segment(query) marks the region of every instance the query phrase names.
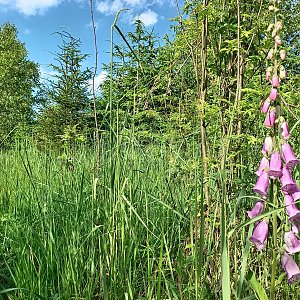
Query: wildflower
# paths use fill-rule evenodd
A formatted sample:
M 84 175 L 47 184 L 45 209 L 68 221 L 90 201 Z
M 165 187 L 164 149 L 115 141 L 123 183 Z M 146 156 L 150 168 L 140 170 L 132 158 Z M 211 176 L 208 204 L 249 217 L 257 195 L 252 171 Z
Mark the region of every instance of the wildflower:
M 293 231 L 289 231 L 291 232 L 285 232 L 284 236 L 284 240 L 286 245 L 286 251 L 291 254 L 292 254 L 296 253 L 300 251 L 300 242 L 298 238 L 296 236 Z
M 265 154 L 270 154 L 272 152 L 273 146 L 273 141 L 271 137 L 269 136 L 268 135 L 265 139 L 262 150 L 262 152 L 265 156 Z
M 280 85 L 280 81 L 278 76 L 274 76 L 272 79 L 272 86 L 274 87 L 278 87 Z
M 282 65 L 280 68 L 280 77 L 281 79 L 285 79 L 286 77 L 286 71 L 284 67 Z
M 275 42 L 277 45 L 281 45 L 282 43 L 282 42 L 281 38 L 277 35 L 275 37 Z
M 283 136 L 283 139 L 287 140 L 290 136 L 289 127 L 288 129 L 288 124 L 287 122 L 283 122 L 280 127 L 282 138 Z
M 284 252 L 282 258 L 282 264 L 284 269 L 287 274 L 288 278 L 288 283 L 291 284 L 295 283 L 296 281 L 300 279 L 300 270 L 296 263 L 291 256 Z
M 250 241 L 253 242 L 258 250 L 262 250 L 264 248 L 264 244 L 267 238 L 268 234 L 268 223 L 264 220 L 261 221 L 261 222 L 257 224 L 255 228 L 251 237 L 250 236 Z
M 269 168 L 269 160 L 265 157 L 263 157 L 260 162 L 260 164 L 258 170 L 254 173 L 258 176 L 260 176 L 263 171 L 266 171 L 267 172 Z
M 284 143 L 282 146 L 282 155 L 286 164 L 286 166 L 290 169 L 291 169 L 296 165 L 300 162 L 299 161 L 297 157 L 295 155 L 291 147 L 288 143 Z
M 261 112 L 263 113 L 267 113 L 268 110 L 270 106 L 270 102 L 269 98 L 267 98 L 264 103 L 262 107 L 261 108 Z
M 266 172 L 267 171 L 263 171 L 258 178 L 256 184 L 253 189 L 254 192 L 259 193 L 262 197 L 266 198 L 267 196 L 267 192 L 269 184 L 268 175 Z
M 282 186 L 282 191 L 290 195 L 296 192 L 297 192 L 297 186 L 290 173 L 289 169 L 285 166 L 282 169 L 282 175 L 280 179 Z
M 291 229 L 295 232 L 299 232 L 300 226 L 300 211 L 295 203 L 295 201 L 291 195 L 285 195 L 284 200 L 284 202 L 286 206 L 286 211 L 289 217 L 289 222 L 293 225 L 293 229 Z
M 270 49 L 267 56 L 267 59 L 271 60 L 273 58 L 273 54 L 274 50 L 272 49 Z
M 281 60 L 285 60 L 286 58 L 286 51 L 284 50 L 280 50 L 280 56 Z
M 274 126 L 276 115 L 274 110 L 270 110 L 268 114 L 267 114 L 264 122 L 264 126 L 270 128 L 272 128 Z
M 276 88 L 272 88 L 269 96 L 270 100 L 276 100 L 278 93 Z
M 278 31 L 282 29 L 282 22 L 281 21 L 277 21 L 275 25 L 275 29 Z
M 282 176 L 282 163 L 280 154 L 276 151 L 271 155 L 270 162 L 270 168 L 268 172 L 268 175 L 273 179 L 275 179 Z
M 263 205 L 264 207 L 263 201 L 259 200 L 261 201 L 256 202 L 251 211 L 247 211 L 248 217 L 251 219 L 259 215 L 260 215 L 263 210 Z

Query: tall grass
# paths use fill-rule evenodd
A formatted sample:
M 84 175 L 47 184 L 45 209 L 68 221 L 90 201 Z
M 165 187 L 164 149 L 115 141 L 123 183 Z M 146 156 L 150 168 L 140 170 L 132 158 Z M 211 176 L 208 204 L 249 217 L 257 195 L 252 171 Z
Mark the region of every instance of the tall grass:
M 71 161 L 54 153 L 40 151 L 30 144 L 20 144 L 13 150 L 0 153 L 0 295 L 5 299 L 216 299 L 222 299 L 221 260 L 221 222 L 226 220 L 226 228 L 231 231 L 227 241 L 232 299 L 258 299 L 255 284 L 263 284 L 270 276 L 271 257 L 253 252 L 248 240 L 248 226 L 236 227 L 246 222 L 245 209 L 251 207 L 253 201 L 241 190 L 230 194 L 222 184 L 221 175 L 216 168 L 209 181 L 212 194 L 212 204 L 209 209 L 204 205 L 203 198 L 200 151 L 198 144 L 186 143 L 175 145 L 154 145 L 141 147 L 123 136 L 117 149 L 102 141 L 102 164 L 101 177 L 95 180 L 95 152 L 87 147 L 78 150 Z M 297 299 L 297 287 L 288 287 L 279 269 L 276 277 L 281 280 L 277 295 L 279 299 Z M 222 197 L 226 197 L 226 218 L 220 215 Z M 251 277 L 251 271 L 255 271 L 257 278 Z

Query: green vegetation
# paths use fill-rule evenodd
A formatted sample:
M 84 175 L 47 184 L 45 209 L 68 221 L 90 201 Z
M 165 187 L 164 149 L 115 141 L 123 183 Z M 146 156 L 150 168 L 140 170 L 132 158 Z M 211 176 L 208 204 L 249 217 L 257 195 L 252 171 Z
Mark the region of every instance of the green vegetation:
M 278 235 L 277 249 L 269 242 L 263 252 L 257 252 L 249 240 L 258 217 L 249 220 L 245 212 L 251 209 L 258 197 L 251 191 L 256 179 L 255 173 L 261 157 L 261 146 L 264 139 L 263 116 L 259 111 L 260 103 L 268 97 L 271 87 L 265 83 L 265 68 L 271 65 L 265 59 L 273 41 L 264 35 L 273 15 L 268 11 L 269 2 L 218 1 L 186 1 L 181 16 L 173 20 L 174 37 L 165 36 L 161 46 L 158 38 L 137 21 L 129 34 L 122 33 L 116 23 L 112 30 L 112 58 L 110 64 L 103 66 L 109 75 L 100 87 L 96 100 L 100 139 L 100 177 L 97 176 L 97 154 L 94 135 L 93 102 L 87 85 L 92 72 L 81 68 L 87 55 L 80 52 L 80 41 L 64 32 L 56 59 L 58 64 L 52 66 L 56 74 L 50 83 L 39 84 L 36 64 L 27 60 L 26 48 L 17 38 L 17 30 L 12 24 L 4 24 L 0 29 L 0 103 L 3 107 L 0 116 L 0 299 L 133 299 L 196 299 L 267 299 L 270 294 L 271 268 L 274 254 L 278 253 L 275 280 L 272 291 L 277 299 L 299 299 L 299 283 L 290 286 L 279 263 L 283 246 L 282 237 Z M 289 79 L 279 88 L 282 99 L 289 104 L 283 112 L 293 133 L 290 142 L 296 154 L 300 155 L 300 148 L 297 143 L 300 111 L 297 103 L 300 95 L 299 74 L 299 24 L 296 17 L 300 7 L 299 1 L 282 0 L 280 4 L 282 17 L 286 23 L 281 37 L 288 53 L 285 65 Z M 279 196 L 279 203 L 263 216 L 269 217 L 285 207 Z M 275 221 L 283 233 L 287 222 L 284 217 Z M 292 173 L 299 185 L 299 165 Z M 11 45 L 18 49 L 12 56 Z M 298 264 L 300 256 L 294 256 Z M 116 35 L 120 42 L 115 44 Z

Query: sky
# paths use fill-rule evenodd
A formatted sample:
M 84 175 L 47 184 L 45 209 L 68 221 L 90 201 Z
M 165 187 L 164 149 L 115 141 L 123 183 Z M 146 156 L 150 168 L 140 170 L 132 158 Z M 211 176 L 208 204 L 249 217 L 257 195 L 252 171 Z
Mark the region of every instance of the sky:
M 6 22 L 10 22 L 16 25 L 18 32 L 18 39 L 25 43 L 29 59 L 39 63 L 42 78 L 45 78 L 51 75 L 51 69 L 48 64 L 55 63 L 54 54 L 60 51 L 57 45 L 61 45 L 61 38 L 56 32 L 68 31 L 75 38 L 79 39 L 82 43 L 81 52 L 87 54 L 92 54 L 87 59 L 84 67 L 93 67 L 95 59 L 93 44 L 94 42 L 91 23 L 90 4 L 90 0 L 0 0 L 0 25 Z M 105 73 L 101 68 L 101 64 L 109 62 L 110 56 L 109 52 L 110 46 L 110 38 L 111 26 L 115 18 L 116 13 L 123 8 L 129 9 L 122 12 L 118 22 L 119 27 L 124 33 L 134 29 L 132 24 L 136 18 L 139 18 L 144 24 L 148 30 L 153 30 L 161 39 L 166 33 L 172 34 L 170 27 L 170 18 L 177 17 L 177 9 L 175 5 L 175 0 L 93 0 L 94 8 L 94 16 L 96 28 L 98 49 L 99 54 L 98 57 L 99 63 L 97 75 L 97 85 L 105 78 Z M 179 0 L 179 5 L 182 5 L 183 0 Z

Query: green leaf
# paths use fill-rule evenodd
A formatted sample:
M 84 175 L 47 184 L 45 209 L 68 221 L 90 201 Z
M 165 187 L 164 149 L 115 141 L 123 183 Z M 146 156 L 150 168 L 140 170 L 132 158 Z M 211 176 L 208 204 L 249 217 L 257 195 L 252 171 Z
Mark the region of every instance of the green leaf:
M 268 298 L 265 290 L 257 280 L 254 273 L 251 271 L 249 271 L 246 277 L 247 281 L 248 281 L 250 286 L 256 294 L 258 296 L 259 300 L 268 300 Z

